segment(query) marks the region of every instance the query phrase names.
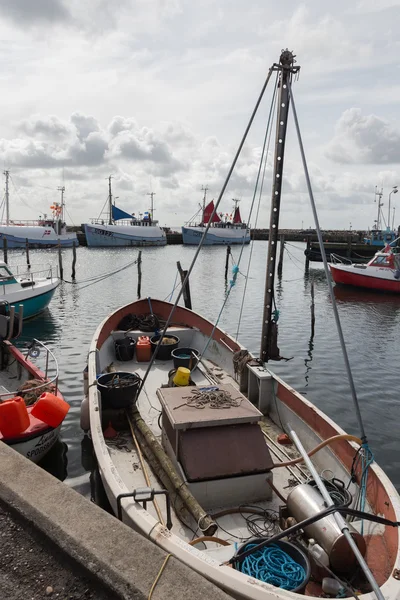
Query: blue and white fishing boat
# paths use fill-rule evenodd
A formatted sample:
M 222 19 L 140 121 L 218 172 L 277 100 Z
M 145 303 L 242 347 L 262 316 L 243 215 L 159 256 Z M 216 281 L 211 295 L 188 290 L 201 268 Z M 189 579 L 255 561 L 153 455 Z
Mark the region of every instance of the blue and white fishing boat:
M 212 215 L 211 225 L 207 232 L 203 245 L 222 245 L 245 244 L 250 243 L 250 230 L 246 224 L 242 222 L 240 211 L 238 204 L 239 200 L 234 200 L 234 211 L 231 215 L 220 213 L 219 216 L 216 212 L 213 216 L 214 208 L 213 200 L 206 205 L 206 200 L 207 186 L 204 190 L 202 213 L 202 219 L 200 223 L 196 224 L 195 217 L 184 226 L 182 228 L 183 243 L 186 245 L 198 245 L 202 237 L 206 227 Z
M 88 247 L 121 247 L 144 246 L 162 246 L 166 245 L 166 233 L 153 218 L 154 209 L 153 204 L 154 192 L 150 193 L 151 199 L 151 208 L 138 218 L 134 214 L 130 214 L 122 210 L 114 205 L 111 188 L 111 175 L 109 178 L 109 192 L 108 199 L 109 211 L 106 219 L 92 219 L 90 223 L 82 224 L 86 237 Z
M 15 306 L 15 312 L 18 313 L 21 304 L 23 307 L 23 318 L 27 319 L 37 315 L 47 308 L 60 282 L 58 275 L 57 268 L 51 267 L 37 271 L 27 272 L 26 267 L 20 268 L 16 267 L 16 273 L 14 274 L 9 266 L 4 262 L 0 262 L 0 302 L 6 302 L 11 306 Z
M 375 246 L 378 248 L 382 248 L 391 243 L 400 235 L 394 229 L 395 208 L 391 209 L 391 195 L 398 193 L 398 186 L 394 186 L 388 196 L 388 217 L 386 229 L 382 229 L 382 222 L 384 218 L 382 209 L 383 205 L 382 199 L 383 193 L 383 188 L 379 189 L 375 187 L 375 202 L 378 201 L 378 213 L 377 218 L 374 223 L 374 227 L 367 235 L 364 239 L 364 244 Z M 392 219 L 392 227 L 390 225 Z
M 38 248 L 44 248 L 55 247 L 59 245 L 66 247 L 78 246 L 79 244 L 76 233 L 67 233 L 67 228 L 64 219 L 65 206 L 64 197 L 65 186 L 58 189 L 61 191 L 61 203 L 56 202 L 50 207 L 53 215 L 49 218 L 45 215 L 37 220 L 16 220 L 10 218 L 9 201 L 9 171 L 5 171 L 6 182 L 5 197 L 5 222 L 0 222 L 0 245 L 3 245 L 3 240 L 7 240 L 7 244 L 8 248 L 25 248 L 27 240 L 31 247 Z

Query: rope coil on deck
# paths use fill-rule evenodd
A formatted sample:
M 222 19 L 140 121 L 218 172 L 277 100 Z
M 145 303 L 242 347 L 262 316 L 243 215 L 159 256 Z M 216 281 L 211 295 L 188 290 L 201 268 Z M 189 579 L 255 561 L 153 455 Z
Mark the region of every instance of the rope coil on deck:
M 240 571 L 261 581 L 289 591 L 298 587 L 306 579 L 306 573 L 303 567 L 295 561 L 285 552 L 274 543 L 246 557 L 241 564 Z M 256 544 L 249 544 L 246 548 L 247 551 L 256 546 Z
M 193 395 L 184 397 L 188 401 L 178 406 L 174 407 L 174 410 L 186 405 L 199 409 L 203 409 L 207 407 L 214 409 L 228 409 L 240 406 L 242 399 L 240 398 L 232 398 L 231 394 L 228 391 L 215 389 L 211 390 L 205 390 L 195 389 L 191 391 Z

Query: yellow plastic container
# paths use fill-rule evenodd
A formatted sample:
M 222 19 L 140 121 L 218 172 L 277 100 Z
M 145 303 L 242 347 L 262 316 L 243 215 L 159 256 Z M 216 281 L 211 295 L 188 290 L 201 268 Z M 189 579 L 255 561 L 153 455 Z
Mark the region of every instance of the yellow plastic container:
M 179 367 L 174 377 L 173 382 L 176 386 L 188 386 L 190 381 L 190 370 L 187 368 L 183 367 Z

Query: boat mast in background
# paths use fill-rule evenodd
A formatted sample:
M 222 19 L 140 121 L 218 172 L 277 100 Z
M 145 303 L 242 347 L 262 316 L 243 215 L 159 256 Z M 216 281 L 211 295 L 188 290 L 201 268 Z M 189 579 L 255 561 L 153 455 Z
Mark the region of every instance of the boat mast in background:
M 112 212 L 112 193 L 111 182 L 112 176 L 111 174 L 108 178 L 109 184 L 109 195 L 108 199 L 109 203 L 109 225 L 112 225 L 113 223 Z
M 61 233 L 61 229 L 62 225 L 65 221 L 65 217 L 64 213 L 65 209 L 65 202 L 64 197 L 65 187 L 64 185 L 62 186 L 57 188 L 61 193 L 61 211 L 60 216 L 61 222 L 58 226 L 59 230 L 57 233 Z
M 376 230 L 379 231 L 381 230 L 381 209 L 383 205 L 383 202 L 381 202 L 383 194 L 383 189 L 382 187 L 379 191 L 377 186 L 375 186 L 375 201 L 376 203 L 378 197 L 378 213 L 376 223 Z
M 150 213 L 152 221 L 154 220 L 154 198 L 155 192 L 146 193 L 151 197 L 151 202 Z
M 9 223 L 9 172 L 10 171 L 6 170 L 2 173 L 4 174 L 6 179 L 5 188 L 5 197 L 6 217 L 6 224 L 8 227 Z
M 209 188 L 206 186 L 202 186 L 202 191 L 204 191 L 203 202 L 202 217 L 201 224 L 204 224 L 204 216 L 206 204 L 206 195 Z
M 273 70 L 280 71 L 279 94 L 277 116 L 274 171 L 272 188 L 271 211 L 266 276 L 260 357 L 262 361 L 266 362 L 270 359 L 280 360 L 279 351 L 277 347 L 277 316 L 273 313 L 274 297 L 274 284 L 280 208 L 285 144 L 290 101 L 288 83 L 292 79 L 293 75 L 299 72 L 301 66 L 295 66 L 295 57 L 292 52 L 287 49 L 282 51 L 280 58 L 280 64 L 274 64 Z

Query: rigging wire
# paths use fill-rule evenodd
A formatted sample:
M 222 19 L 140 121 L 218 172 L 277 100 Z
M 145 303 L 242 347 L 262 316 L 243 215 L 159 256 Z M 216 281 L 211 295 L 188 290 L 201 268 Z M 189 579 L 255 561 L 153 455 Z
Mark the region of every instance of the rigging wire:
M 9 177 L 11 181 L 15 192 L 19 199 L 25 206 L 31 210 L 34 210 L 32 206 L 29 205 L 21 196 L 15 185 L 14 181 L 10 173 L 9 176 Z
M 313 214 L 322 258 L 327 282 L 336 324 L 345 364 L 355 410 L 359 425 L 363 443 L 367 443 L 367 439 L 358 400 L 343 333 L 339 316 L 328 265 L 318 217 L 306 160 L 301 134 L 299 126 L 292 88 L 290 81 L 288 79 L 288 87 L 291 101 L 293 108 L 293 114 L 305 176 Z
M 166 333 L 176 308 L 186 286 L 199 254 L 214 217 L 217 212 L 218 208 L 242 149 L 254 119 L 264 95 L 265 90 L 273 73 L 273 66 L 269 71 L 247 125 L 244 133 L 231 165 L 209 220 L 205 228 L 194 256 L 185 277 L 180 290 L 166 322 L 160 337 L 161 342 Z M 156 347 L 143 378 L 137 393 L 139 395 L 157 356 L 160 346 L 159 342 Z
M 245 282 L 241 306 L 239 315 L 237 331 L 235 340 L 238 340 L 239 333 L 242 316 L 247 289 L 247 287 L 254 246 L 254 240 L 252 240 L 249 257 L 246 275 L 245 276 Z M 264 166 L 260 189 L 255 222 L 255 228 L 256 228 L 258 221 L 261 200 L 265 178 L 266 167 L 267 165 L 269 148 L 272 132 L 272 126 L 269 132 L 269 137 L 265 157 Z M 268 129 L 270 127 L 272 115 L 275 109 L 277 95 L 278 73 L 277 76 L 270 109 L 264 142 L 262 158 L 265 150 L 265 145 L 267 137 Z M 257 182 L 254 194 L 253 203 L 256 193 L 260 171 L 259 170 L 257 177 Z

